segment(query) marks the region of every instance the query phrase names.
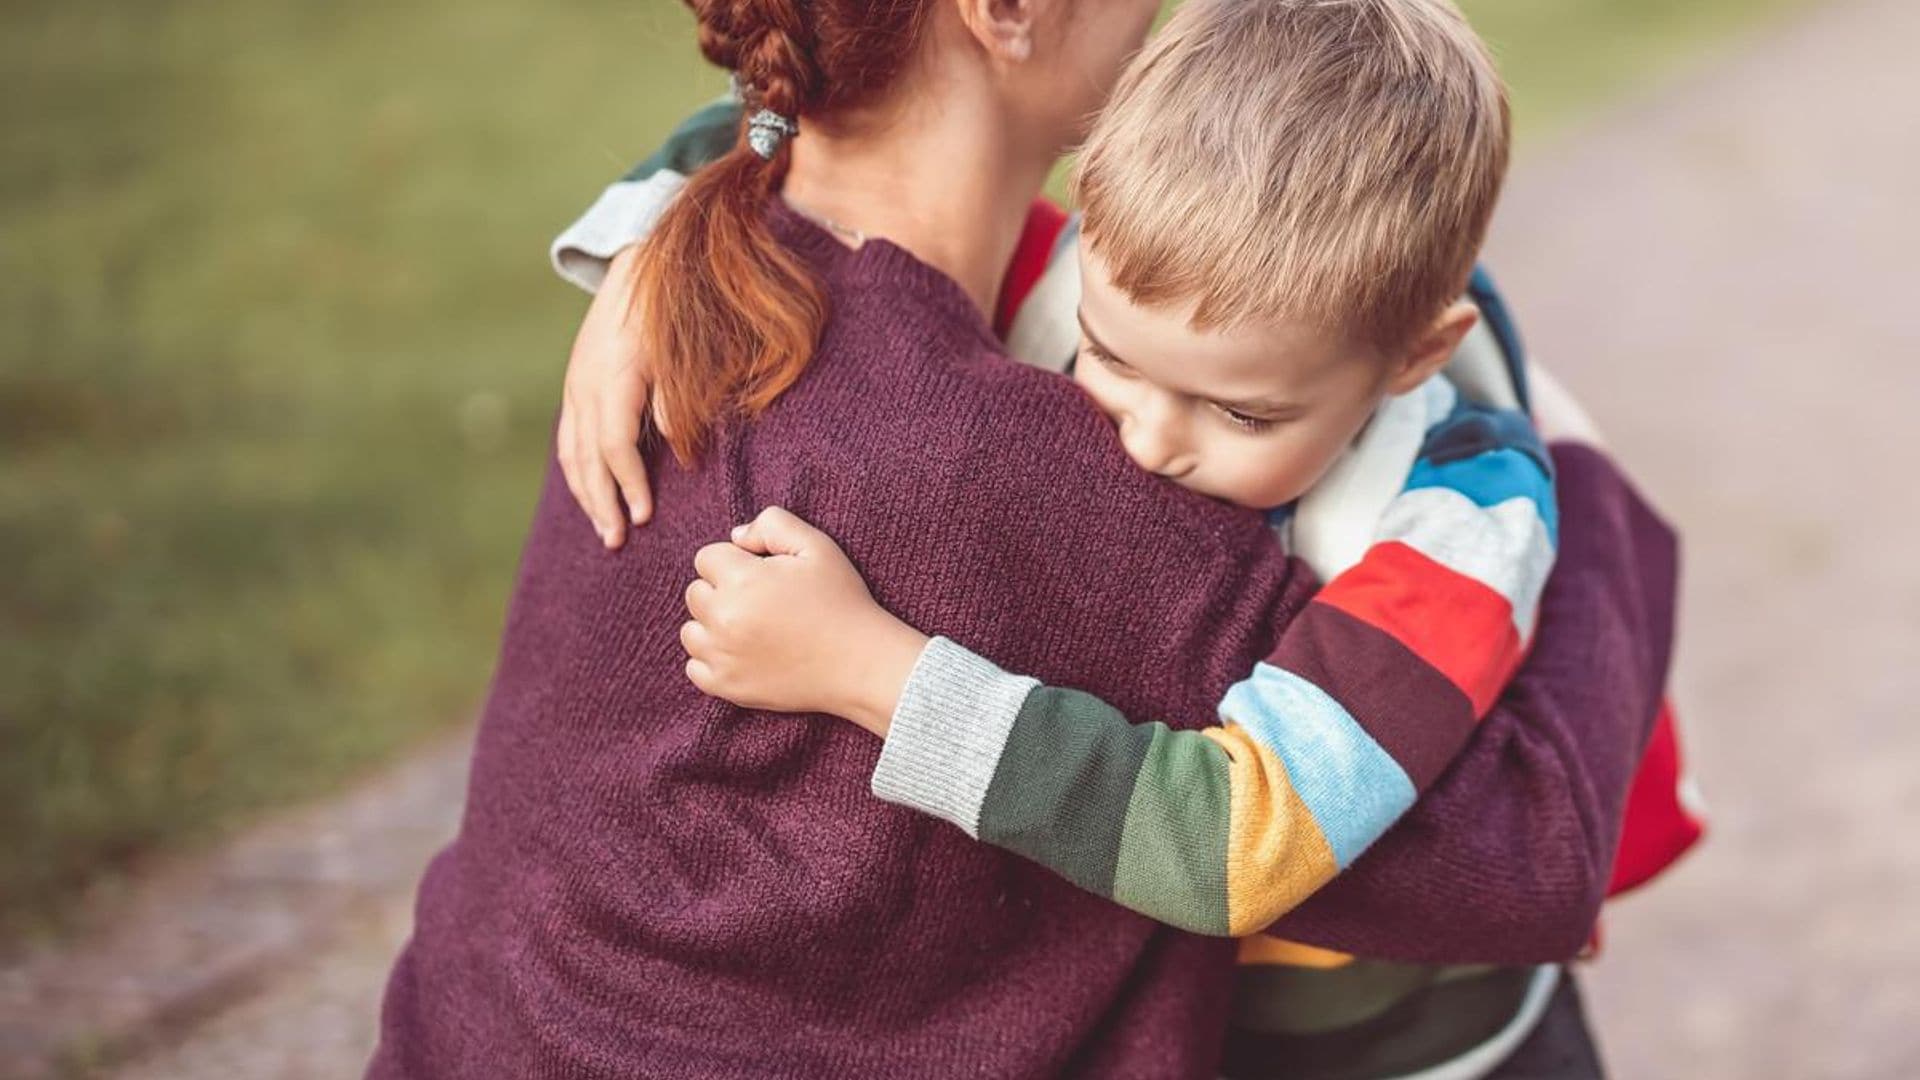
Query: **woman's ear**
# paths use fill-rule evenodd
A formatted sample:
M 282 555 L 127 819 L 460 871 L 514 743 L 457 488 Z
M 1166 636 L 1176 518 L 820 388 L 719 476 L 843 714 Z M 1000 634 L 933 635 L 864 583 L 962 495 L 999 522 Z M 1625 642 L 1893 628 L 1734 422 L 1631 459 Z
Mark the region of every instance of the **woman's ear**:
M 1390 394 L 1398 395 L 1412 390 L 1446 365 L 1467 335 L 1478 322 L 1479 312 L 1476 306 L 1464 299 L 1451 305 L 1422 332 L 1394 363 L 1394 371 L 1387 388 Z
M 1046 0 L 957 0 L 961 20 L 977 42 L 993 59 L 1006 63 L 1020 63 L 1030 58 L 1033 50 L 1033 35 L 1037 8 Z

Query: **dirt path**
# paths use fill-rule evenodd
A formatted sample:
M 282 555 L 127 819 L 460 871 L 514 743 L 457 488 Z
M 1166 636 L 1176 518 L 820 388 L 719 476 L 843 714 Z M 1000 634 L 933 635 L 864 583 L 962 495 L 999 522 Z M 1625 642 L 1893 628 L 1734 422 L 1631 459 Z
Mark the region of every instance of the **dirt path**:
M 74 936 L 0 959 L 0 1077 L 93 1074 L 99 1063 L 140 1060 L 135 1075 L 192 1077 L 334 1077 L 356 1075 L 371 1045 L 375 1007 L 387 965 L 408 927 L 412 892 L 425 862 L 455 831 L 464 795 L 468 738 L 463 732 L 442 740 L 337 798 L 265 822 L 211 851 L 174 857 L 143 867 L 130 889 L 97 891 L 79 902 Z
M 1681 699 L 1716 828 L 1709 845 L 1679 874 L 1609 918 L 1610 950 L 1590 979 L 1610 1059 L 1621 1077 L 1920 1077 L 1920 672 L 1920 506 L 1910 476 L 1920 460 L 1920 208 L 1919 6 L 1908 0 L 1861 0 L 1821 10 L 1725 64 L 1582 133 L 1520 172 L 1498 229 L 1495 258 L 1532 342 L 1599 415 L 1632 470 L 1680 525 L 1687 544 Z
M 1845 0 L 1762 37 L 1749 49 L 1524 159 L 1497 230 L 1494 258 L 1534 346 L 1589 403 L 1638 477 L 1684 529 L 1689 552 L 1682 702 L 1717 830 L 1708 848 L 1652 894 L 1623 903 L 1609 920 L 1609 953 L 1588 978 L 1607 1052 L 1619 1077 L 1900 1077 L 1920 1074 L 1920 773 L 1920 538 L 1920 501 L 1909 493 L 1909 472 L 1920 459 L 1920 299 L 1911 260 L 1920 247 L 1920 70 L 1909 51 L 1920 38 L 1920 7 L 1907 0 Z M 404 873 L 359 893 L 336 933 L 191 1028 L 183 1042 L 153 1046 L 123 1072 L 126 1077 L 353 1076 L 369 1049 L 380 979 L 408 920 Z M 411 851 L 451 828 L 453 808 L 436 803 L 458 771 L 439 759 L 401 796 Z

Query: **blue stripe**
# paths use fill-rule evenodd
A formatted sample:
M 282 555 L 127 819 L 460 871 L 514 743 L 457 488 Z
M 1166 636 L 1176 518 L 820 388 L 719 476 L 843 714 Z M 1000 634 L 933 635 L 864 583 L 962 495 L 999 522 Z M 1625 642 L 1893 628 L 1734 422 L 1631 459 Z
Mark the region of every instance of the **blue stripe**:
M 1500 347 L 1522 409 L 1531 414 L 1531 401 L 1526 372 L 1526 355 L 1516 324 L 1490 273 L 1483 264 L 1475 266 L 1468 290 L 1469 295 L 1481 312 Z
M 1076 247 L 1081 231 L 1081 213 L 1075 210 L 1069 216 L 1059 235 L 1057 236 L 1049 257 L 1049 267 L 1055 261 L 1063 257 L 1077 257 Z
M 1426 432 L 1418 457 L 1444 462 L 1505 447 L 1522 450 L 1533 456 L 1543 472 L 1552 474 L 1551 461 L 1531 420 L 1523 413 L 1513 410 L 1501 409 L 1464 399 L 1456 394 L 1454 408 Z M 1430 385 L 1447 385 L 1437 380 Z
M 1221 705 L 1223 717 L 1246 728 L 1255 739 L 1273 750 L 1285 765 L 1288 777 L 1328 841 L 1342 871 L 1413 805 L 1417 793 L 1407 772 L 1328 693 L 1297 675 L 1262 661 L 1250 676 L 1231 687 Z
M 1535 504 L 1550 540 L 1558 550 L 1558 513 L 1550 479 L 1531 455 L 1522 450 L 1509 447 L 1478 454 L 1468 458 L 1440 463 L 1424 459 L 1417 463 L 1409 476 L 1405 490 L 1438 487 L 1458 491 L 1480 507 L 1491 508 L 1516 497 L 1530 498 Z

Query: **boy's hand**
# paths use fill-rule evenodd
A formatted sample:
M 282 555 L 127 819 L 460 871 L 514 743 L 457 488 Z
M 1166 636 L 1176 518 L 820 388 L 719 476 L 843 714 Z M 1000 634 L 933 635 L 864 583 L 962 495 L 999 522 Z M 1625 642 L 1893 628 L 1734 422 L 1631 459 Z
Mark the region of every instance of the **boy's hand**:
M 699 578 L 688 587 L 685 601 L 693 619 L 682 626 L 681 640 L 689 655 L 686 675 L 700 690 L 744 707 L 787 712 L 822 712 L 842 716 L 884 737 L 902 690 L 928 638 L 878 606 L 858 572 L 831 538 L 782 508 L 768 508 L 751 523 L 734 529 L 733 542 L 707 545 L 694 559 Z
M 610 550 L 624 545 L 629 525 L 643 525 L 651 515 L 652 505 L 647 473 L 638 449 L 642 419 L 648 407 L 650 386 L 642 356 L 639 321 L 627 317 L 639 246 L 624 247 L 614 258 L 577 334 L 568 363 L 556 443 L 557 455 L 570 491 L 591 520 L 604 545 Z M 623 496 L 629 513 L 623 518 L 620 502 Z

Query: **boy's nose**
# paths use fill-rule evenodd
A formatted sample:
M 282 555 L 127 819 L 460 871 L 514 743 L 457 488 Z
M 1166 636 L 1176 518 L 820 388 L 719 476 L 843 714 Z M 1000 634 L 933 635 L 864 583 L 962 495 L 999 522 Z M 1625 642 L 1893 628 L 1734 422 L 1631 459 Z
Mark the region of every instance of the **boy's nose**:
M 1129 457 L 1142 469 L 1170 479 L 1177 479 L 1192 469 L 1193 461 L 1182 426 L 1166 406 L 1150 406 L 1124 417 L 1121 426 L 1121 439 Z

